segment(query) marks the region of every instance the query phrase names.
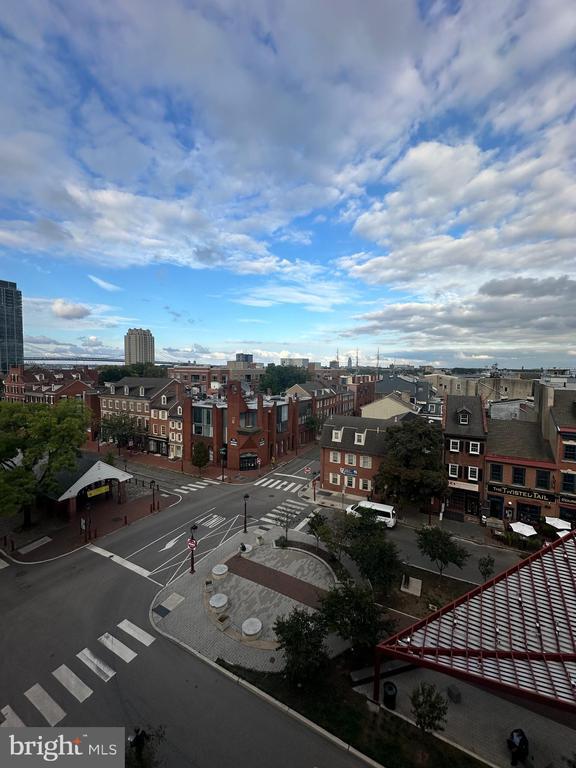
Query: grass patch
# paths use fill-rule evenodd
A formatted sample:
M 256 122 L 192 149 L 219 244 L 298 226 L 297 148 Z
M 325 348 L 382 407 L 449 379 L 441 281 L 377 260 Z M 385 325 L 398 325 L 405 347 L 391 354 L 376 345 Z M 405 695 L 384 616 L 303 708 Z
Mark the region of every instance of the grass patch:
M 219 658 L 218 663 L 319 725 L 339 738 L 389 768 L 402 768 L 422 766 L 426 768 L 443 768 L 450 766 L 461 768 L 482 768 L 483 763 L 441 741 L 382 709 L 377 713 L 369 712 L 365 698 L 351 689 L 347 669 L 337 662 L 331 662 L 324 675 L 313 688 L 306 690 L 294 690 L 289 687 L 281 673 L 263 673 L 228 664 Z
M 439 608 L 467 593 L 478 585 L 457 580 L 421 569 L 415 566 L 404 566 L 403 570 L 410 576 L 422 580 L 422 592 L 420 598 L 397 590 L 387 596 L 376 594 L 376 601 L 388 607 L 419 618 L 427 616 L 434 610 L 429 607 L 431 605 Z

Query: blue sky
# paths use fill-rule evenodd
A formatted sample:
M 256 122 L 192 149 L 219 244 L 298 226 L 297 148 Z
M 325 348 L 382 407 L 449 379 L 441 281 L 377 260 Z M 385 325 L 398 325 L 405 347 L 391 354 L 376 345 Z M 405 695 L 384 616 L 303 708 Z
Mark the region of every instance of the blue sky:
M 222 362 L 241 350 L 266 363 L 291 355 L 323 361 L 357 355 L 362 363 L 395 361 L 467 366 L 576 365 L 576 125 L 576 17 L 572 0 L 420 0 L 361 0 L 301 0 L 117 0 L 80 3 L 70 0 L 8 0 L 0 7 L 0 279 L 15 280 L 23 292 L 26 353 L 108 355 L 120 352 L 127 327 L 150 327 L 156 338 L 157 358 Z

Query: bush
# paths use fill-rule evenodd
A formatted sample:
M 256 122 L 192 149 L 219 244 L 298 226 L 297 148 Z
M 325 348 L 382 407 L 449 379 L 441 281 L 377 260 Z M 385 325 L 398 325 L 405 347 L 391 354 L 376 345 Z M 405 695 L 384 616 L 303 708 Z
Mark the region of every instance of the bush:
M 282 548 L 286 548 L 288 544 L 288 540 L 286 536 L 282 535 L 277 539 L 275 543 L 277 547 Z

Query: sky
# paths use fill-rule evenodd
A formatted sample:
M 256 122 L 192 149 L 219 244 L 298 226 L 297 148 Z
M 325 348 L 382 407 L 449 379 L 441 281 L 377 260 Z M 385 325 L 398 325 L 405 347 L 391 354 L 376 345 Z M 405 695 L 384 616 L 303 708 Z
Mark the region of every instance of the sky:
M 576 15 L 571 0 L 165 0 L 3 0 L 0 11 L 0 279 L 16 281 L 24 296 L 25 355 L 123 356 L 123 338 L 128 327 L 150 328 L 156 339 L 156 359 L 221 363 L 244 351 L 265 364 L 291 356 L 320 361 L 358 359 L 361 364 L 405 363 L 471 367 L 576 366 Z

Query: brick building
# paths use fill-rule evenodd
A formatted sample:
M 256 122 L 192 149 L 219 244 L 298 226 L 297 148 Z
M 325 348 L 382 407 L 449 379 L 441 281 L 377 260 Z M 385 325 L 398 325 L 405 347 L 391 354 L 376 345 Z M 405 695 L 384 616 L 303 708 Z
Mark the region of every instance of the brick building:
M 94 388 L 98 381 L 98 372 L 92 369 L 84 368 L 65 369 L 36 367 L 13 366 L 3 380 L 5 389 L 4 396 L 5 400 L 13 402 L 42 403 L 54 405 L 61 399 L 84 399 L 84 394 Z

